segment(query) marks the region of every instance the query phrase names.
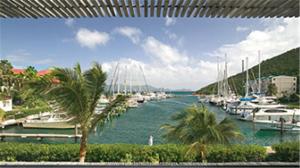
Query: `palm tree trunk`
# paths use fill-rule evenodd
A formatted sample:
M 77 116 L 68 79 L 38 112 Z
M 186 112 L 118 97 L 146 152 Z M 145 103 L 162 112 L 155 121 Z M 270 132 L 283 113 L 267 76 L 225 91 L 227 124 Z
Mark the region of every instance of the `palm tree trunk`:
M 82 134 L 80 145 L 80 158 L 79 162 L 83 163 L 85 162 L 86 152 L 87 145 L 88 133 L 88 129 L 86 127 L 82 126 L 81 128 Z
M 207 162 L 206 157 L 206 145 L 202 144 L 200 146 L 201 158 L 203 163 L 206 163 Z

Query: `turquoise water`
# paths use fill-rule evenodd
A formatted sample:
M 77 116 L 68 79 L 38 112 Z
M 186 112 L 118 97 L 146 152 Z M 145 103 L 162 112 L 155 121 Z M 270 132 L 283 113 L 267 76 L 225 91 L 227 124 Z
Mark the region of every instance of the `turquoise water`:
M 143 144 L 147 144 L 150 134 L 154 137 L 154 144 L 168 143 L 160 136 L 164 133 L 160 128 L 161 125 L 172 122 L 170 119 L 173 114 L 193 104 L 197 104 L 197 97 L 191 95 L 191 93 L 176 92 L 176 97 L 159 101 L 154 101 L 145 103 L 136 108 L 130 109 L 124 114 L 116 119 L 112 122 L 107 124 L 103 129 L 97 128 L 97 130 L 90 133 L 89 140 L 90 143 L 120 143 Z M 247 143 L 265 145 L 270 145 L 278 142 L 292 140 L 298 140 L 300 137 L 300 133 L 284 133 L 282 137 L 279 132 L 271 131 L 257 131 L 260 129 L 252 123 L 240 121 L 233 116 L 228 115 L 222 110 L 216 107 L 206 105 L 211 111 L 215 112 L 218 121 L 222 120 L 225 116 L 232 118 L 245 136 L 245 140 L 240 143 Z M 18 126 L 12 126 L 0 131 L 1 132 L 30 133 L 60 133 L 71 134 L 75 131 L 69 130 L 61 130 L 39 129 L 24 129 Z M 41 141 L 33 139 L 6 139 L 6 141 L 31 142 L 42 143 L 73 143 L 73 140 L 69 139 L 45 139 Z

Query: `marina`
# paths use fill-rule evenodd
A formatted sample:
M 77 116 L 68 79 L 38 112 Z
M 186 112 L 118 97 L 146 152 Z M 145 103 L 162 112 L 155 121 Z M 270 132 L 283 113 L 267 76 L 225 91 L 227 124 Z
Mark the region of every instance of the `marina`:
M 98 127 L 96 131 L 92 131 L 89 136 L 89 143 L 113 144 L 118 143 L 141 144 L 148 144 L 148 140 L 151 135 L 153 136 L 153 144 L 162 144 L 167 143 L 162 137 L 163 131 L 159 128 L 166 123 L 171 123 L 171 116 L 177 112 L 183 110 L 190 105 L 197 104 L 199 105 L 197 96 L 193 96 L 191 92 L 172 92 L 175 97 L 158 101 L 151 101 L 140 105 L 136 108 L 131 108 L 125 113 L 112 122 L 106 125 L 102 128 Z M 268 146 L 275 143 L 287 141 L 296 140 L 300 138 L 300 134 L 296 132 L 285 131 L 282 136 L 279 131 L 265 130 L 261 130 L 261 125 L 249 122 L 239 120 L 237 115 L 230 115 L 221 108 L 205 103 L 208 109 L 216 114 L 217 120 L 220 121 L 225 117 L 231 118 L 238 126 L 245 137 L 243 141 L 238 143 L 257 144 Z M 55 130 L 51 129 L 25 129 L 20 126 L 10 126 L 4 129 L 0 129 L 0 133 L 37 134 L 74 134 L 74 130 L 58 129 Z M 18 138 L 7 138 L 6 141 L 19 142 L 53 143 L 74 143 L 74 141 L 70 139 L 58 139 L 60 138 L 43 139 L 43 141 L 36 140 L 35 138 L 28 138 L 24 139 Z

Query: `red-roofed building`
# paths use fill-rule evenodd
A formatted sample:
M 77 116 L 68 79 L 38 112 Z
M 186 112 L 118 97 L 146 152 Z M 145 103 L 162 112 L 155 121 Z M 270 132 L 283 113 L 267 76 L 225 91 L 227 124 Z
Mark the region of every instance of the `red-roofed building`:
M 45 70 L 38 71 L 37 75 L 39 76 L 43 76 L 51 73 L 51 70 L 47 70 L 49 69 Z
M 25 70 L 23 69 L 17 69 L 13 68 L 12 71 L 13 73 L 17 75 L 20 74 L 24 73 Z
M 42 70 L 37 72 L 37 76 L 43 76 L 48 74 L 51 73 L 51 70 L 47 69 L 46 70 Z M 17 75 L 20 74 L 24 73 L 25 71 L 25 69 L 18 69 L 14 68 L 13 67 L 12 72 Z

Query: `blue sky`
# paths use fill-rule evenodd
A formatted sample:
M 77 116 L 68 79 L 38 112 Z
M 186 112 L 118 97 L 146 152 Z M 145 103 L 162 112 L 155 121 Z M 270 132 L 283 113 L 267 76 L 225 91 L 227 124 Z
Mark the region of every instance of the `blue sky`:
M 216 72 L 212 72 L 216 69 L 216 56 L 223 56 L 226 52 L 232 71 L 230 73 L 237 73 L 240 68 L 237 64 L 246 56 L 256 57 L 256 51 L 261 49 L 267 59 L 279 53 L 299 45 L 299 38 L 297 34 L 298 19 L 217 19 L 195 18 L 180 18 L 176 19 L 166 18 L 84 18 L 80 19 L 1 19 L 1 32 L 0 55 L 1 59 L 8 59 L 18 68 L 32 65 L 39 69 L 44 69 L 54 66 L 71 67 L 77 62 L 81 63 L 84 68 L 88 68 L 93 61 L 100 62 L 108 73 L 118 61 L 124 64 L 140 64 L 144 69 L 149 83 L 158 87 L 165 87 L 178 89 L 184 88 L 196 89 L 215 80 Z M 286 42 L 288 44 L 273 45 L 274 39 Z M 286 35 L 280 34 L 286 31 L 293 32 Z M 255 59 L 253 59 L 250 65 L 255 63 Z

